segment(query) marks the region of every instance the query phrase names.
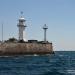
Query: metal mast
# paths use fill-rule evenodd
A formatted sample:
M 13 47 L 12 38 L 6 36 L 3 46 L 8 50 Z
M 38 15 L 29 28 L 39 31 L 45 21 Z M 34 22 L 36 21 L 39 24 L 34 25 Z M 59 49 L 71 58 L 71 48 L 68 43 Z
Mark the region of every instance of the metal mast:
M 21 17 L 19 18 L 19 22 L 17 26 L 19 27 L 19 41 L 23 41 L 24 40 L 23 37 L 23 32 L 27 26 L 25 25 L 25 21 L 26 21 L 22 15 L 23 15 L 23 12 L 21 12 Z
M 2 24 L 2 44 L 3 42 L 3 22 Z
M 45 23 L 43 27 L 44 31 L 44 42 L 46 43 L 47 42 L 46 39 L 46 32 L 48 28 L 48 25 L 47 27 Z

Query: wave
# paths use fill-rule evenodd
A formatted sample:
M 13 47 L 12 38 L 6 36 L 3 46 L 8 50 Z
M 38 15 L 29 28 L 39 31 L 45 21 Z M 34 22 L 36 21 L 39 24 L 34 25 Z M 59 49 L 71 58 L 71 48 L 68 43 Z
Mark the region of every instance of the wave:
M 75 74 L 75 70 L 73 70 L 69 69 L 68 71 L 67 69 L 67 73 L 74 74 Z

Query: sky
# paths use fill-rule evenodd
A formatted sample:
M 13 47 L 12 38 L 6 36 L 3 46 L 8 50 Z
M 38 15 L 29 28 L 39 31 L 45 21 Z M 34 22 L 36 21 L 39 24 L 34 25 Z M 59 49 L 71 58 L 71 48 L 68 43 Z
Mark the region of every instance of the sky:
M 26 21 L 27 28 L 25 29 L 26 39 L 30 39 L 43 40 L 44 38 L 44 34 L 43 36 L 44 32 L 43 29 L 42 29 L 45 23 L 48 27 L 47 34 L 47 39 L 48 41 L 53 43 L 53 49 L 56 50 L 75 50 L 75 0 L 0 0 L 0 40 L 2 40 L 2 23 L 3 25 L 3 31 L 4 35 L 3 39 L 6 40 L 9 38 L 14 37 L 18 39 L 18 29 L 17 25 L 19 17 L 21 16 L 20 12 L 23 11 L 23 15 Z

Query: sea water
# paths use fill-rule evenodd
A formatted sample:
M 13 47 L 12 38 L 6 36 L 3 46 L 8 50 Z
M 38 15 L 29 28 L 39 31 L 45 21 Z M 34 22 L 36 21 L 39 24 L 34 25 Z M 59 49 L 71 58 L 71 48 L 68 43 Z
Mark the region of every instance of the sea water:
M 1 56 L 0 59 L 0 75 L 75 75 L 75 52 L 73 51 L 56 51 L 55 54 L 47 55 L 30 55 L 24 56 L 25 55 L 21 56 L 23 55 L 19 56 Z

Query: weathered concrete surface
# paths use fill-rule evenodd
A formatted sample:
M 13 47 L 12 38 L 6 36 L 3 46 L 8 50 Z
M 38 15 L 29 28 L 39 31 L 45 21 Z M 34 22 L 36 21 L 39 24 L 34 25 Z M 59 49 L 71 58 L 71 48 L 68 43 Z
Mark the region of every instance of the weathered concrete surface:
M 2 43 L 4 44 L 0 44 L 0 55 L 13 55 L 26 54 L 49 54 L 53 53 L 53 50 L 52 43 Z

